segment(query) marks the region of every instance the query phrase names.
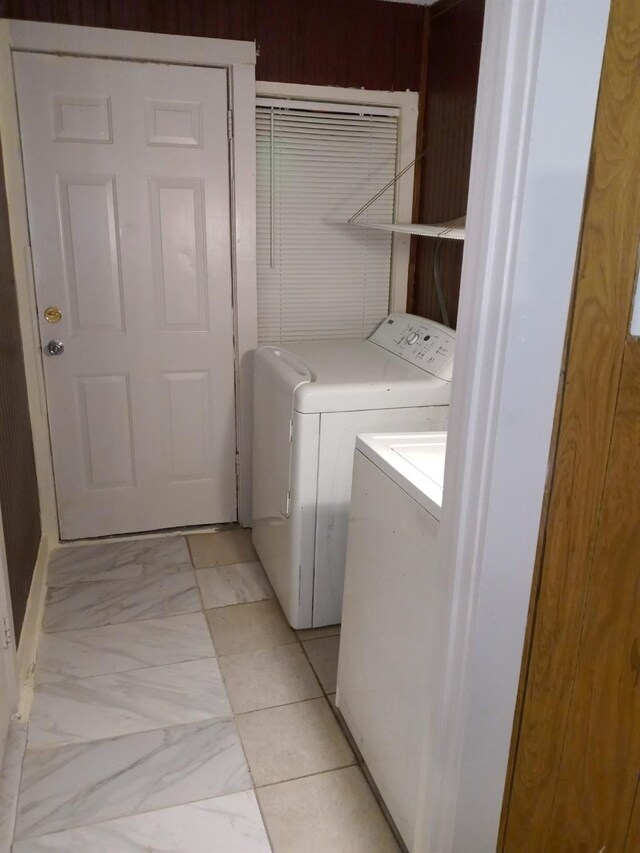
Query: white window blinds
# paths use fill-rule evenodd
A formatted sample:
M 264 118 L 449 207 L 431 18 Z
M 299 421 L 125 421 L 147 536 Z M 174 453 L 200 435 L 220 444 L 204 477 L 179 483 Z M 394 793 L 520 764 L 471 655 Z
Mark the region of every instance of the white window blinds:
M 397 110 L 372 108 L 371 113 L 361 114 L 359 107 L 319 104 L 317 110 L 304 103 L 294 108 L 259 99 L 257 109 L 257 219 L 258 333 L 260 342 L 366 337 L 388 312 L 391 268 L 391 234 L 347 225 L 347 219 L 393 178 L 396 170 L 397 142 Z M 366 219 L 376 222 L 393 222 L 394 192 L 391 188 L 367 210 Z

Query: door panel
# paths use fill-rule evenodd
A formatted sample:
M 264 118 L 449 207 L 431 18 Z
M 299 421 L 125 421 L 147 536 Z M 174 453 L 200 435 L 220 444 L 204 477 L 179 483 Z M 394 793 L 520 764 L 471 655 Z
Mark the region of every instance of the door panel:
M 213 476 L 214 466 L 209 438 L 212 430 L 213 410 L 213 401 L 211 397 L 211 376 L 209 371 L 194 371 L 185 373 L 168 373 L 163 376 L 164 389 L 162 422 L 165 427 L 164 432 L 165 446 L 163 454 L 168 463 L 169 470 L 167 475 L 170 480 L 206 479 Z
M 123 331 L 124 324 L 119 240 L 116 230 L 115 207 L 115 175 L 58 176 L 58 216 L 61 231 L 63 274 L 67 287 L 73 333 L 94 333 L 102 331 Z
M 131 394 L 127 375 L 84 377 L 77 380 L 78 404 L 82 429 L 84 466 L 88 487 L 135 486 L 133 440 L 131 417 Z
M 22 53 L 14 56 L 40 331 L 43 346 L 52 338 L 64 342 L 64 353 L 43 357 L 61 534 L 66 539 L 236 520 L 234 367 L 226 72 L 222 70 Z M 61 322 L 49 324 L 43 314 L 49 305 L 61 308 Z
M 584 218 L 557 418 L 557 441 L 550 472 L 549 496 L 540 536 L 538 564 L 530 611 L 529 636 L 521 678 L 521 703 L 515 718 L 510 773 L 506 785 L 499 850 L 503 853 L 627 853 L 640 850 L 640 812 L 638 796 L 640 775 L 640 458 L 640 341 L 627 336 L 637 277 L 637 249 L 640 230 L 640 99 L 637 92 L 640 49 L 640 7 L 636 0 L 612 0 L 596 119 Z
M 151 214 L 152 218 L 151 237 L 154 265 L 154 278 L 158 327 L 166 332 L 183 330 L 207 331 L 207 285 L 205 255 L 205 226 L 203 214 L 203 191 L 202 182 L 196 179 L 173 180 L 150 178 Z

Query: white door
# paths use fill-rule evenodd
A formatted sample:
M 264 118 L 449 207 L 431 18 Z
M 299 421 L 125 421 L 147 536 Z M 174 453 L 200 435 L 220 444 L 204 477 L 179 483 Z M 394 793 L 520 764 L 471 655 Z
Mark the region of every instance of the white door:
M 217 69 L 22 53 L 14 56 L 35 280 L 61 535 L 65 539 L 237 520 L 233 318 L 231 263 L 227 73 Z M 61 341 L 65 350 L 56 355 L 46 354 L 48 341 Z M 60 322 L 47 322 L 46 308 L 60 308 Z

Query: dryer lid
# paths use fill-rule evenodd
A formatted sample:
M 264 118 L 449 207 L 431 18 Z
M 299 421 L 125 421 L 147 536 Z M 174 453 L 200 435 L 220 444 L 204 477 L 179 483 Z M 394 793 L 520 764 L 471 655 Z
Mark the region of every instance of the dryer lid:
M 287 374 L 294 398 L 293 408 L 300 413 L 334 412 L 439 405 L 448 405 L 455 344 L 455 332 L 437 323 L 407 314 L 390 314 L 365 342 L 361 339 L 300 341 L 258 349 L 258 355 L 269 359 L 278 375 Z
M 368 340 L 295 342 L 286 345 L 288 349 L 272 347 L 258 350 L 259 357 L 268 357 L 278 372 L 287 371 L 294 398 L 293 409 L 302 413 L 353 411 L 434 405 L 449 405 L 451 382 L 436 377 Z M 287 352 L 290 366 L 281 355 Z

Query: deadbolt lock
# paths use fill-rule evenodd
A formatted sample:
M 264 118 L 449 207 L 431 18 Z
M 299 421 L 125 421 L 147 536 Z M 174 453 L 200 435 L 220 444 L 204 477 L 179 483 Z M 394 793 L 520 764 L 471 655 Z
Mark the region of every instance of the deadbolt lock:
M 51 306 L 46 308 L 44 312 L 44 316 L 47 322 L 52 323 L 58 323 L 62 318 L 62 312 L 57 306 Z

